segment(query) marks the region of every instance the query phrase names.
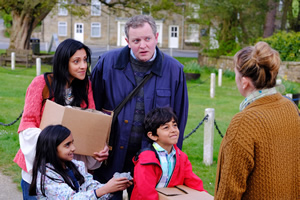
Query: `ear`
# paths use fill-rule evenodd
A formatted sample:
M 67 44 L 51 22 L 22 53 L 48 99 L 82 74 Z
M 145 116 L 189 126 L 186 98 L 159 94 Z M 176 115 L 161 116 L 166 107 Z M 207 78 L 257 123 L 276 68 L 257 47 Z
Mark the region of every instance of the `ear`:
M 159 136 L 154 136 L 150 130 L 147 134 L 147 135 L 151 140 L 156 141 L 157 141 L 158 137 Z
M 156 41 L 158 41 L 158 39 L 159 33 L 157 31 L 155 37 Z
M 127 43 L 129 48 L 131 48 L 129 42 L 128 38 L 126 36 L 125 39 Z
M 242 82 L 242 88 L 245 90 L 250 86 L 252 82 L 251 83 L 251 79 L 247 77 L 242 77 L 241 84 Z

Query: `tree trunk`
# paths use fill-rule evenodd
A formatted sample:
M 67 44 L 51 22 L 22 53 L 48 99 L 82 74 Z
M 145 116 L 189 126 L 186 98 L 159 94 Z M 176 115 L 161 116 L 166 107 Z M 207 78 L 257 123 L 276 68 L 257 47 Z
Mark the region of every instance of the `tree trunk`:
M 274 0 L 269 0 L 268 5 L 269 5 L 269 9 L 266 16 L 266 19 L 264 27 L 264 32 L 263 37 L 265 38 L 270 36 L 273 35 L 275 28 L 276 13 L 278 5 L 278 3 Z
M 9 48 L 18 49 L 29 49 L 29 45 L 30 39 L 32 32 L 35 27 L 33 27 L 33 20 L 29 13 L 24 15 L 19 15 L 15 12 L 12 12 L 13 24 L 12 30 L 10 38 L 10 44 Z
M 24 4 L 24 9 L 22 10 L 16 9 L 12 9 L 11 15 L 12 14 L 13 25 L 11 30 L 10 39 L 10 43 L 9 48 L 16 49 L 29 49 L 30 47 L 30 38 L 33 31 L 36 27 L 48 14 L 52 9 L 56 3 L 56 1 L 52 0 L 43 0 L 39 1 L 35 1 L 35 2 L 30 1 L 25 1 Z
M 292 0 L 284 0 L 283 3 L 282 15 L 281 20 L 281 30 L 286 30 L 287 18 L 288 13 L 291 8 Z
M 296 32 L 299 32 L 300 30 L 300 3 L 298 4 L 299 7 L 298 8 L 299 12 L 298 10 L 298 16 L 294 16 L 292 12 L 292 5 L 291 8 L 289 15 L 289 19 L 290 29 Z M 300 2 L 300 0 L 298 1 Z

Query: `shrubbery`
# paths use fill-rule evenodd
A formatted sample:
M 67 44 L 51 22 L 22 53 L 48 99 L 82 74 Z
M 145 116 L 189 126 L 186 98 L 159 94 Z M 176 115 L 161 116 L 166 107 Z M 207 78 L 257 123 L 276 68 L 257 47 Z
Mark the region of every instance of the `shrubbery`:
M 300 32 L 288 32 L 283 31 L 276 33 L 271 36 L 267 38 L 259 38 L 258 41 L 264 41 L 268 43 L 271 47 L 277 50 L 280 54 L 281 60 L 284 61 L 300 61 Z

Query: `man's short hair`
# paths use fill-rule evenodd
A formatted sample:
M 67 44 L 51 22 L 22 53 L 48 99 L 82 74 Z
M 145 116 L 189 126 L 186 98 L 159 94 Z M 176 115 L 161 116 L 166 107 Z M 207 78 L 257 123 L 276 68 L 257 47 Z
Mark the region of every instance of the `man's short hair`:
M 148 23 L 150 26 L 152 30 L 154 35 L 156 35 L 157 31 L 156 23 L 155 22 L 152 16 L 144 15 L 138 15 L 130 18 L 127 22 L 125 26 L 125 34 L 128 39 L 129 39 L 129 28 L 134 28 L 143 27 L 145 23 Z

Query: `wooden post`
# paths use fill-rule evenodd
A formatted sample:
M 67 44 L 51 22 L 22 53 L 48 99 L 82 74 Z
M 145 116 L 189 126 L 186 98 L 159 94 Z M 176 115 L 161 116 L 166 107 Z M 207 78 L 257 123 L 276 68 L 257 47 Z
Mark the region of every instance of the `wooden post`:
M 281 85 L 282 84 L 282 80 L 280 79 L 276 79 L 276 85 Z
M 11 55 L 11 69 L 14 70 L 15 70 L 15 52 L 12 52 Z
M 218 72 L 218 86 L 221 87 L 222 85 L 222 69 L 219 69 Z
M 41 58 L 36 58 L 36 76 L 39 76 L 41 73 Z
M 286 95 L 286 96 L 292 99 L 293 97 L 294 96 L 290 93 L 289 93 L 287 94 Z
M 214 98 L 215 94 L 215 82 L 216 74 L 215 73 L 211 73 L 211 77 L 210 92 L 210 97 L 213 98 Z
M 205 111 L 205 117 L 208 113 L 208 117 L 207 121 L 204 122 L 204 146 L 203 157 L 203 161 L 205 165 L 212 165 L 213 161 L 213 151 L 214 133 L 214 124 L 215 112 L 213 108 L 206 108 Z

